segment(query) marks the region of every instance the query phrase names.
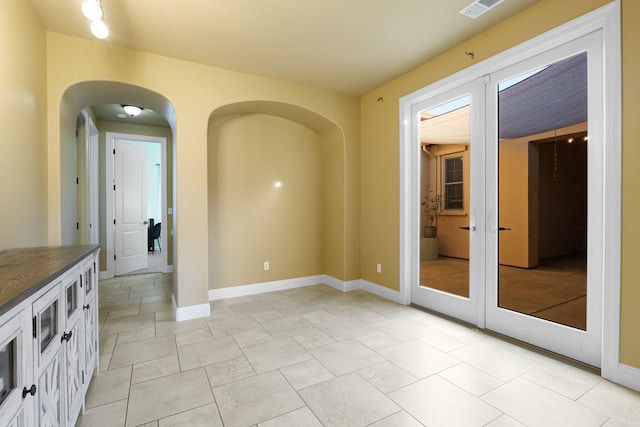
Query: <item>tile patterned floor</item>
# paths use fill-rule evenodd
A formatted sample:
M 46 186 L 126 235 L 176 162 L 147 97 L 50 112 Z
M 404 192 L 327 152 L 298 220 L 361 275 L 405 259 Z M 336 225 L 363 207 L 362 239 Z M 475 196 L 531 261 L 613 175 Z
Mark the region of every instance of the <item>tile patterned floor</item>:
M 176 323 L 172 318 L 169 275 L 150 274 L 100 281 L 100 374 L 92 379 L 86 402 L 86 412 L 78 420 L 77 426 L 224 426 L 228 427 L 321 426 L 410 426 L 598 426 L 615 427 L 640 425 L 640 394 L 602 380 L 598 375 L 412 307 L 401 306 L 363 291 L 343 293 L 324 285 L 212 302 L 212 317 Z

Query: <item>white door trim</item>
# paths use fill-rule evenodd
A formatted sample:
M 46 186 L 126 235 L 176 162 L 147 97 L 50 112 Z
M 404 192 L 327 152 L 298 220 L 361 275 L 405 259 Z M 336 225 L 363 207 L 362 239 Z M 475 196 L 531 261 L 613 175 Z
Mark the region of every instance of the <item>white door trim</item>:
M 114 195 L 112 189 L 114 182 L 114 161 L 113 157 L 114 143 L 115 139 L 124 139 L 128 140 L 153 142 L 161 144 L 161 156 L 162 160 L 161 169 L 162 215 L 162 223 L 167 224 L 167 175 L 166 138 L 162 137 L 112 132 L 106 132 L 105 137 L 105 148 L 106 146 L 105 165 L 105 218 L 106 222 L 105 227 L 106 243 L 105 241 L 106 266 L 105 274 L 101 274 L 101 279 L 106 279 L 114 277 L 115 273 L 114 253 L 115 249 L 115 239 L 113 222 L 115 218 L 114 209 Z M 162 272 L 169 272 L 168 266 L 167 250 L 162 250 Z M 163 244 L 167 241 L 167 226 L 161 227 L 161 237 Z
M 598 30 L 602 29 L 604 36 L 604 118 L 606 153 L 604 164 L 606 180 L 603 184 L 605 189 L 603 283 L 602 377 L 618 383 L 620 324 L 620 252 L 621 208 L 621 70 L 620 25 L 620 4 L 617 0 L 530 40 L 412 93 L 400 99 L 400 291 L 402 303 L 409 304 L 411 300 L 411 285 L 417 270 L 414 259 L 417 248 L 416 238 L 418 231 L 411 228 L 417 221 L 418 209 L 412 209 L 412 199 L 415 193 L 416 177 L 413 145 L 418 119 L 412 107 L 416 104 L 474 79 L 504 68 Z

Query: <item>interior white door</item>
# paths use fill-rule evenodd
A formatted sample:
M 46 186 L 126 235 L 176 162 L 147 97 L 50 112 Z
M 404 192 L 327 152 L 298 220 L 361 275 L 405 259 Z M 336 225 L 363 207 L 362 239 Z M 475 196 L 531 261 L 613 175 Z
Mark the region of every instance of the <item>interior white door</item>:
M 417 162 L 412 169 L 414 173 L 413 182 L 419 182 L 412 195 L 413 230 L 420 231 L 413 234 L 414 246 L 412 264 L 413 275 L 411 291 L 411 302 L 475 324 L 483 325 L 484 282 L 483 220 L 484 204 L 482 178 L 484 152 L 482 111 L 485 84 L 481 78 L 472 82 L 439 94 L 413 106 L 412 113 L 419 118 L 413 132 L 413 159 Z
M 123 275 L 138 270 L 147 268 L 148 261 L 147 232 L 147 158 L 146 149 L 125 140 L 115 139 L 115 163 L 114 167 L 115 201 L 115 275 Z
M 606 157 L 603 129 L 603 49 L 601 32 L 598 31 L 492 74 L 487 89 L 487 123 L 497 124 L 487 127 L 487 165 L 486 169 L 487 195 L 486 281 L 487 285 L 486 328 L 595 366 L 601 365 L 603 268 L 604 260 L 604 161 Z M 517 92 L 520 100 L 509 103 L 508 91 Z M 514 257 L 521 252 L 524 264 L 519 266 Z M 515 214 L 514 206 L 528 206 Z M 514 178 L 513 169 L 519 169 L 519 178 Z

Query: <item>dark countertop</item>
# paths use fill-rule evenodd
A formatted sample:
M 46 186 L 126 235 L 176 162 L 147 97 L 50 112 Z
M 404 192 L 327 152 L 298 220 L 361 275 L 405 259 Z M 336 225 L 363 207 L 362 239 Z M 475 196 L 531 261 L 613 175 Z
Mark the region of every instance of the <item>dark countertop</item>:
M 0 251 L 0 316 L 11 309 L 46 285 L 62 275 L 76 265 L 86 256 L 100 249 L 100 245 L 76 245 L 72 246 L 60 246 L 12 249 Z

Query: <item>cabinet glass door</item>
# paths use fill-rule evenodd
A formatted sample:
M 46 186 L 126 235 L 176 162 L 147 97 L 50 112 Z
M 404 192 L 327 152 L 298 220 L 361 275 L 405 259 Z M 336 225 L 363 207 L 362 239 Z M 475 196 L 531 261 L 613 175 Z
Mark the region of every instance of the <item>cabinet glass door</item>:
M 3 403 L 10 393 L 16 386 L 16 357 L 15 353 L 17 346 L 15 338 L 1 348 L 0 349 L 0 406 Z
M 44 353 L 47 348 L 54 338 L 58 333 L 58 300 L 57 299 L 41 312 L 40 317 L 40 354 Z

